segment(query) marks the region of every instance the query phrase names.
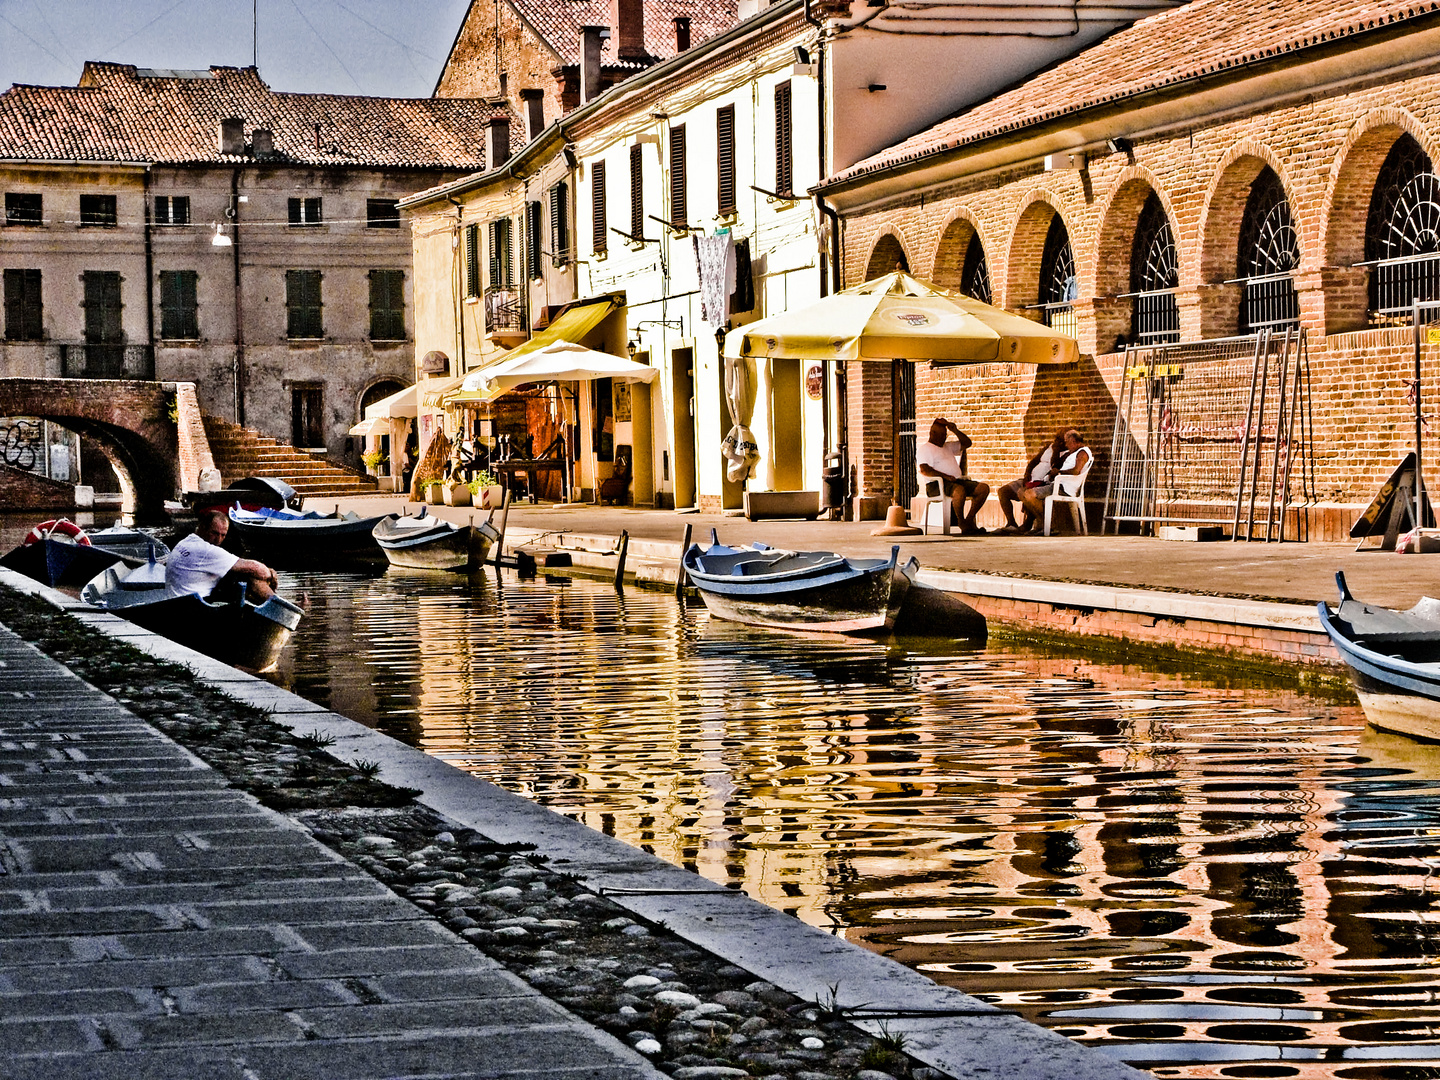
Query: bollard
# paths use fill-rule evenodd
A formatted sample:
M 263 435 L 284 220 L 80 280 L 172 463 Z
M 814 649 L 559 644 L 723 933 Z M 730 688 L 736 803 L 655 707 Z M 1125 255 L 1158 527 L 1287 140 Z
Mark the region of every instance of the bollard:
M 625 566 L 628 549 L 628 531 L 622 530 L 620 540 L 614 585 L 617 592 L 622 592 Z
M 502 502 L 500 527 L 498 531 L 499 535 L 494 547 L 495 553 L 493 562 L 496 567 L 501 566 L 501 558 L 504 548 L 508 512 L 511 500 L 511 490 L 507 487 L 504 492 Z
M 687 522 L 684 527 L 683 536 L 680 548 L 680 559 L 677 564 L 677 577 L 675 585 L 675 595 L 683 598 L 687 577 L 684 565 L 684 557 L 691 543 L 692 523 Z

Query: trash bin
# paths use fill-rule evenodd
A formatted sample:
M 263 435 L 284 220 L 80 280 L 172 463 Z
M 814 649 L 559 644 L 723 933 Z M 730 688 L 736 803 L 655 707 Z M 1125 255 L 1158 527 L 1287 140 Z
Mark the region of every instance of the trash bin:
M 840 453 L 825 454 L 823 459 L 820 510 L 841 508 L 845 505 L 846 479 L 843 457 Z

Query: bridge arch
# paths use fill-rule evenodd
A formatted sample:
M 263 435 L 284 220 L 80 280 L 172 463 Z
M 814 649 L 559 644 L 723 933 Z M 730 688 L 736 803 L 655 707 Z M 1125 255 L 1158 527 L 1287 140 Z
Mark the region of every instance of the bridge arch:
M 120 475 L 124 511 L 144 521 L 164 518 L 164 502 L 177 496 L 182 486 L 182 468 L 177 420 L 177 384 L 120 380 L 101 380 L 0 378 L 0 416 L 31 417 L 52 421 L 93 440 Z

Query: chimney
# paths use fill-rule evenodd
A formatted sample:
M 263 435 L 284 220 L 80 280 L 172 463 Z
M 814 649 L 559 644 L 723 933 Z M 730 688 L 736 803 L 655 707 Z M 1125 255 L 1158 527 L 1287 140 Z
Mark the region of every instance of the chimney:
M 581 100 L 582 105 L 598 97 L 601 91 L 601 52 L 604 41 L 610 37 L 610 28 L 601 26 L 583 26 L 580 31 L 581 37 L 581 57 L 580 66 Z
M 675 37 L 675 51 L 678 53 L 686 51 L 691 47 L 690 18 L 681 16 L 674 19 Z
M 527 142 L 535 140 L 545 128 L 543 103 L 544 93 L 543 89 L 537 88 L 527 88 L 520 91 L 520 99 L 524 103 L 526 126 L 526 138 Z
M 245 141 L 243 119 L 231 117 L 222 119 L 219 123 L 219 140 L 218 145 L 219 153 L 226 155 L 245 156 Z
M 610 19 L 616 45 L 616 57 L 621 60 L 643 60 L 647 56 L 644 39 L 644 23 L 643 0 L 610 0 Z
M 497 168 L 508 160 L 510 156 L 509 119 L 503 115 L 490 118 L 488 125 L 487 154 L 487 168 L 492 169 Z
M 257 128 L 252 131 L 252 154 L 257 157 L 268 157 L 274 154 L 273 133 L 270 129 Z

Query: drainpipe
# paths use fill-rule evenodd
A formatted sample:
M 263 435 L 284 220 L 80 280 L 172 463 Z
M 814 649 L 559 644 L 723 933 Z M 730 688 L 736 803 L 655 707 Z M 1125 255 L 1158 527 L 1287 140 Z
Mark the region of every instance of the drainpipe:
M 458 354 L 455 367 L 459 370 L 453 374 L 461 374 L 465 373 L 466 359 L 464 328 L 464 286 L 466 272 L 461 202 L 447 195 L 447 199 L 455 208 L 456 216 L 454 258 L 458 260 L 460 288 L 452 292 L 452 307 L 455 315 L 458 334 Z
M 156 342 L 154 314 L 154 269 L 152 239 L 152 218 L 150 200 L 150 184 L 153 166 L 147 165 L 144 174 L 143 190 L 144 204 L 144 246 L 145 268 L 146 328 L 147 341 L 151 352 L 151 366 L 150 377 L 155 378 L 154 359 Z
M 235 343 L 234 366 L 234 405 L 237 424 L 243 427 L 245 423 L 245 400 L 246 378 L 241 267 L 241 255 L 239 209 L 239 186 L 240 168 L 232 169 L 230 204 L 226 213 L 232 225 L 232 267 L 234 287 L 234 329 Z

